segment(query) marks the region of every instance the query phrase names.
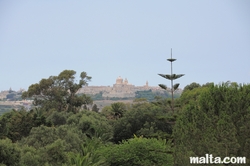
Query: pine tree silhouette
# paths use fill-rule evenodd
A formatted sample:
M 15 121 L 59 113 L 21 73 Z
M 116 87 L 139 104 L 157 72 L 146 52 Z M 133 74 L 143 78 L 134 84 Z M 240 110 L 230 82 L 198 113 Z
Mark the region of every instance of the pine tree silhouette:
M 173 62 L 177 59 L 173 59 L 172 56 L 172 47 L 171 50 L 171 57 L 170 59 L 166 59 L 171 62 L 171 72 L 170 76 L 169 74 L 157 74 L 159 75 L 166 79 L 167 79 L 171 81 L 171 95 L 172 97 L 171 108 L 174 113 L 174 91 L 177 90 L 180 84 L 178 83 L 177 82 L 174 86 L 173 84 L 173 80 L 177 79 L 185 75 L 183 74 L 173 74 L 173 69 L 172 62 Z M 162 89 L 167 90 L 167 86 L 163 84 L 159 84 L 159 85 Z

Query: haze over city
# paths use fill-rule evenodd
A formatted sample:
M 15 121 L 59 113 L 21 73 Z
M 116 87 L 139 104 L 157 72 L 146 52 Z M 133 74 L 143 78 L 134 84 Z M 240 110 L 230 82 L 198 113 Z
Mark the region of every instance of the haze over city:
M 143 0 L 133 1 L 129 0 L 125 1 L 37 1 L 12 1 L 2 0 L 0 4 L 0 55 L 1 67 L 0 74 L 1 78 L 0 85 L 0 90 L 8 90 L 10 87 L 15 90 L 22 88 L 27 89 L 32 84 L 37 83 L 43 78 L 47 78 L 52 75 L 57 75 L 65 69 L 75 70 L 77 79 L 82 71 L 86 72 L 93 78 L 89 85 L 102 86 L 113 85 L 117 77 L 127 78 L 129 83 L 139 86 L 148 82 L 151 87 L 163 83 L 170 87 L 170 82 L 156 74 L 170 74 L 170 64 L 167 60 L 171 55 L 171 48 L 173 49 L 172 56 L 178 60 L 173 63 L 174 73 L 186 75 L 175 81 L 183 88 L 193 82 L 204 84 L 208 82 L 221 83 L 229 80 L 240 83 L 249 83 L 250 77 L 250 9 L 250 0 L 229 0 L 211 1 L 207 0 L 179 1 L 160 0 L 154 1 Z

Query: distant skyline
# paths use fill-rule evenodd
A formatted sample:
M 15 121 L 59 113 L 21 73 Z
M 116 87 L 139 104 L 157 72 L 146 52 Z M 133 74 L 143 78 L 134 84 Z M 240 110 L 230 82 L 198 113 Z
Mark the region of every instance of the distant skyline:
M 47 78 L 52 75 L 57 75 L 65 69 L 77 71 L 76 77 L 78 80 L 81 71 L 87 72 L 92 79 L 88 86 L 112 86 L 118 76 L 128 79 L 129 83 L 138 86 L 145 85 L 147 80 L 150 86 L 156 86 L 162 83 L 170 87 L 170 82 L 157 74 L 170 74 L 170 64 L 166 59 L 170 58 L 172 49 L 174 58 L 178 59 L 173 64 L 173 73 L 186 75 L 174 81 L 182 88 L 193 82 L 203 84 L 210 82 L 219 83 L 229 81 L 240 83 L 250 83 L 250 0 L 193 0 L 189 1 L 181 0 L 176 1 L 164 0 L 148 1 L 150 0 L 124 1 L 107 0 L 103 1 L 32 1 L 28 0 L 18 1 L 1 0 L 0 5 L 0 58 L 1 65 L 0 74 L 1 78 L 0 85 L 0 91 L 9 89 L 18 90 L 22 88 L 27 90 L 30 85 L 38 82 L 43 78 Z

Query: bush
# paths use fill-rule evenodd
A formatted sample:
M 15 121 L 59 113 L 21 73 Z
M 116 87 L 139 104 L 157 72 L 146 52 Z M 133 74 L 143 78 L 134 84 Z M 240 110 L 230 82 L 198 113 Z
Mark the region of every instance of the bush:
M 21 154 L 20 150 L 15 143 L 11 143 L 13 142 L 9 139 L 1 139 L 0 142 L 0 162 L 1 164 L 5 164 L 7 166 L 19 166 L 20 158 L 21 158 Z
M 172 166 L 173 164 L 173 158 L 170 150 L 170 146 L 166 143 L 166 140 L 160 140 L 153 138 L 149 139 L 140 137 L 136 137 L 125 142 L 124 140 L 121 144 L 117 145 L 110 146 L 104 147 L 99 150 L 99 153 L 105 157 L 110 166 L 164 166 Z

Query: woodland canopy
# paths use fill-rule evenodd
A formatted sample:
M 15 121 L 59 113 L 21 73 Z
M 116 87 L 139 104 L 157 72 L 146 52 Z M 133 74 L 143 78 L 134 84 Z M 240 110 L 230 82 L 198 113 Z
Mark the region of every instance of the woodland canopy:
M 75 71 L 71 70 L 65 70 L 58 75 L 50 77 L 30 86 L 28 90 L 22 94 L 22 98 L 33 98 L 35 107 L 28 111 L 24 109 L 10 111 L 0 116 L 0 166 L 15 166 L 71 166 L 132 166 L 190 166 L 189 157 L 210 154 L 221 157 L 230 156 L 243 156 L 247 158 L 247 163 L 250 163 L 250 85 L 227 82 L 216 85 L 212 83 L 201 85 L 193 83 L 185 87 L 184 91 L 179 98 L 175 98 L 175 112 L 171 111 L 171 98 L 156 97 L 152 102 L 142 99 L 129 104 L 117 102 L 105 107 L 101 110 L 96 109 L 89 109 L 83 106 L 92 103 L 92 99 L 87 95 L 76 96 L 77 90 L 88 83 L 92 78 L 85 72 L 80 73 L 80 81 L 76 82 Z

